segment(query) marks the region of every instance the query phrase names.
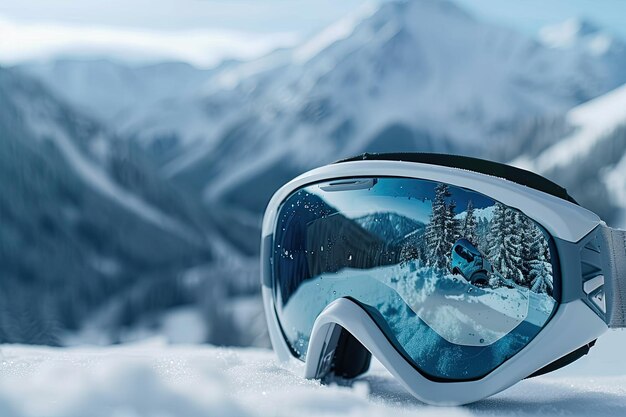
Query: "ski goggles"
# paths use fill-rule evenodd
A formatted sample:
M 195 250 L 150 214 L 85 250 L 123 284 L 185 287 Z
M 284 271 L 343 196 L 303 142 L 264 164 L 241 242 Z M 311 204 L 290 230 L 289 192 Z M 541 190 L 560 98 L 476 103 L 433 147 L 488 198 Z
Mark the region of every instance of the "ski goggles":
M 553 371 L 582 357 L 606 329 L 626 326 L 626 232 L 608 228 L 598 216 L 578 205 L 561 187 L 536 174 L 502 164 L 472 158 L 433 154 L 367 154 L 309 171 L 283 186 L 271 199 L 263 220 L 261 258 L 262 292 L 272 345 L 281 362 L 293 362 L 305 378 L 355 378 L 368 370 L 372 354 L 417 398 L 429 404 L 456 405 L 477 401 L 501 391 L 523 379 Z

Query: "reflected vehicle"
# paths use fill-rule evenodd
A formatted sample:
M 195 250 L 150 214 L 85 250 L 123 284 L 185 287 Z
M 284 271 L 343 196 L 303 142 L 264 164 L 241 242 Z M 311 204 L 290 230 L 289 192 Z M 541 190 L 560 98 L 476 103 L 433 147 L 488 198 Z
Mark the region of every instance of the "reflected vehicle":
M 462 275 L 467 281 L 476 286 L 481 287 L 486 287 L 489 283 L 489 276 L 493 271 L 493 267 L 483 254 L 467 239 L 462 238 L 456 241 L 452 248 L 451 265 L 452 273 Z

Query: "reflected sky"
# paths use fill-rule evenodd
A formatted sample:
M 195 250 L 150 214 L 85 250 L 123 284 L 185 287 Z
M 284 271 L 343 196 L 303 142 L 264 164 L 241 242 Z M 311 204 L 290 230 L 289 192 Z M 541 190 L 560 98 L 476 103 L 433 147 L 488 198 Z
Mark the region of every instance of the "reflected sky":
M 391 206 L 394 212 L 422 223 L 428 223 L 432 210 L 432 202 L 435 197 L 435 187 L 437 183 L 429 181 L 399 178 L 379 178 L 373 188 L 340 192 L 326 191 L 319 187 L 324 186 L 327 182 L 307 188 L 308 191 L 324 198 L 326 202 L 351 218 L 358 218 L 376 212 L 387 212 Z M 476 209 L 489 207 L 495 205 L 493 200 L 480 194 L 450 185 L 449 189 L 452 195 L 448 200 L 457 203 L 457 214 L 465 211 L 470 199 Z M 360 204 L 354 205 L 354 199 L 358 196 Z M 393 198 L 393 202 L 388 201 Z

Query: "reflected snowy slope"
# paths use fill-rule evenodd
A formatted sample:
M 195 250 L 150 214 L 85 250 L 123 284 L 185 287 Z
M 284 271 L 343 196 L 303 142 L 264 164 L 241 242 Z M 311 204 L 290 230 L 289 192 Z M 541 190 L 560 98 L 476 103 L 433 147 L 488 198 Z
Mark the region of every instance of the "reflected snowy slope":
M 303 283 L 285 305 L 283 312 L 283 329 L 290 340 L 296 340 L 297 349 L 305 356 L 308 345 L 308 336 L 316 318 L 329 303 L 338 298 L 350 297 L 370 307 L 382 316 L 380 325 L 384 331 L 387 325 L 397 338 L 397 342 L 413 359 L 422 358 L 432 352 L 430 345 L 443 347 L 452 345 L 481 347 L 491 345 L 501 340 L 504 345 L 511 342 L 504 337 L 512 333 L 524 339 L 537 332 L 549 318 L 555 305 L 554 299 L 546 294 L 539 294 L 520 287 L 478 288 L 458 276 L 446 275 L 442 277 L 429 267 L 421 267 L 418 260 L 404 264 L 384 266 L 368 270 L 346 268 L 333 274 L 324 274 Z M 445 361 L 431 364 L 434 373 L 441 373 L 445 368 Z M 457 354 L 440 351 L 441 357 Z M 432 343 L 423 343 L 423 337 L 430 337 Z M 308 328 L 306 335 L 301 332 Z

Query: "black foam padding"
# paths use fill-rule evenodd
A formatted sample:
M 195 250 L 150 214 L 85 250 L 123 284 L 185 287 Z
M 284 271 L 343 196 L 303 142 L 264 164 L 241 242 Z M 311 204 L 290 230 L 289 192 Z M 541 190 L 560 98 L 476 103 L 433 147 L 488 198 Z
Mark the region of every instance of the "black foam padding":
M 595 344 L 597 340 L 593 340 L 593 341 L 562 357 L 540 369 L 534 373 L 527 377 L 527 379 L 546 374 L 555 371 L 564 367 L 587 355 L 590 350 Z
M 343 378 L 350 379 L 358 376 L 366 372 L 369 368 L 371 360 L 371 353 L 353 336 L 349 332 L 342 328 L 335 352 L 333 367 L 333 373 L 338 376 Z
M 365 153 L 360 155 L 335 162 L 338 163 L 350 162 L 364 160 L 377 160 L 398 161 L 422 163 L 462 169 L 492 176 L 505 179 L 560 198 L 578 205 L 578 203 L 567 193 L 566 189 L 551 181 L 539 175 L 529 171 L 504 164 L 477 158 L 455 155 L 431 153 Z

